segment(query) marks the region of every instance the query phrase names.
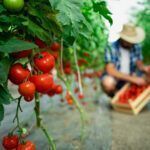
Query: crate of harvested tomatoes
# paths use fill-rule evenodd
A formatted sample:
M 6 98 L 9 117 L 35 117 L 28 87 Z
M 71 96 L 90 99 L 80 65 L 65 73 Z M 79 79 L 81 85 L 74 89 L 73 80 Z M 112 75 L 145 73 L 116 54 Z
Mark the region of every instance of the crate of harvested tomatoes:
M 112 105 L 115 110 L 120 112 L 132 114 L 136 114 L 135 115 L 139 113 L 149 101 L 150 99 L 150 85 L 143 86 L 139 86 L 131 84 L 128 83 L 119 91 L 117 93 L 114 97 L 111 102 Z

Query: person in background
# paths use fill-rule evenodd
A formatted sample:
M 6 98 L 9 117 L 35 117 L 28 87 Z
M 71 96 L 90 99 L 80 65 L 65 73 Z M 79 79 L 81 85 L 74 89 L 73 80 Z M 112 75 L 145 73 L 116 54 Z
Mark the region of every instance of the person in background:
M 142 42 L 145 38 L 145 34 L 142 28 L 136 26 L 130 23 L 128 23 L 123 25 L 123 29 L 120 33 L 120 38 L 116 41 L 108 45 L 106 49 L 105 50 L 105 71 L 101 79 L 101 84 L 104 91 L 105 92 L 110 96 L 114 96 L 115 92 L 119 89 L 127 82 L 133 83 L 137 85 L 141 86 L 146 84 L 146 81 L 143 76 L 143 73 L 150 75 L 150 66 L 145 66 L 143 62 L 143 59 L 141 47 L 138 43 Z

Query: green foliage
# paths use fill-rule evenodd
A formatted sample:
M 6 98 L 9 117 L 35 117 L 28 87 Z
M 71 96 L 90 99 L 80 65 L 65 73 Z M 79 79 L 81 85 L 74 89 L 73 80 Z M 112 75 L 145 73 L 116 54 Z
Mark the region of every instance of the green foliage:
M 3 120 L 4 116 L 4 108 L 2 104 L 0 104 L 0 125 L 2 120 Z
M 2 85 L 0 85 L 0 104 L 10 104 L 10 103 L 12 99 L 12 98 L 6 86 Z
M 10 59 L 8 57 L 4 57 L 6 58 L 1 59 L 0 64 L 0 84 L 5 83 L 6 83 L 8 76 L 8 74 L 11 63 Z
M 37 48 L 37 46 L 33 43 L 32 43 L 25 41 L 14 38 L 12 38 L 7 41 L 1 41 L 0 48 L 0 52 L 7 53 L 18 52 L 19 51 L 31 49 Z
M 146 63 L 150 63 L 150 50 L 149 52 L 150 46 L 150 41 L 149 43 L 150 39 L 150 33 L 149 35 L 150 31 L 150 10 L 149 12 L 150 5 L 149 0 L 146 0 L 142 3 L 140 4 L 143 5 L 143 9 L 141 11 L 137 12 L 136 16 L 137 18 L 137 25 L 140 25 L 145 30 L 146 36 L 146 37 L 143 43 L 143 50 L 144 60 Z

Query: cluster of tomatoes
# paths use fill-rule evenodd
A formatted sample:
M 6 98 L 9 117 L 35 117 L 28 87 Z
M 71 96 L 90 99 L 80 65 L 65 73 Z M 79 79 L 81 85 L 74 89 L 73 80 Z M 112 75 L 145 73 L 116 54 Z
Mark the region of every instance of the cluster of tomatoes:
M 30 69 L 26 66 L 28 65 L 23 65 L 20 63 L 16 63 L 11 66 L 9 72 L 9 80 L 13 83 L 17 85 L 18 85 L 18 89 L 19 93 L 23 96 L 26 101 L 29 102 L 33 100 L 34 98 L 35 92 L 38 92 L 42 94 L 46 94 L 50 96 L 52 96 L 56 94 L 61 94 L 63 90 L 61 85 L 56 85 L 53 79 L 52 70 L 54 69 L 55 65 L 55 59 L 53 55 L 52 55 L 47 51 L 42 51 L 38 53 L 37 53 L 33 56 L 33 60 L 32 58 L 29 58 L 29 60 L 31 65 Z M 13 53 L 13 56 L 18 59 L 22 58 L 27 57 L 32 53 L 32 50 L 25 50 L 27 51 L 16 52 L 18 53 Z M 44 48 L 45 47 L 45 43 L 38 39 L 37 38 L 35 42 L 40 48 Z M 50 48 L 53 50 L 59 49 L 60 47 L 56 42 L 52 44 Z
M 36 147 L 34 143 L 28 140 L 29 141 L 23 142 L 25 141 L 19 142 L 19 137 L 16 135 L 8 135 L 4 137 L 3 138 L 2 144 L 5 149 L 6 150 L 36 150 Z
M 129 99 L 133 101 L 148 87 L 148 85 L 143 86 L 139 86 L 132 84 L 133 85 L 129 85 L 131 86 L 123 92 L 125 93 L 122 93 L 119 97 L 118 103 L 119 102 L 120 103 L 128 103 L 128 101 Z

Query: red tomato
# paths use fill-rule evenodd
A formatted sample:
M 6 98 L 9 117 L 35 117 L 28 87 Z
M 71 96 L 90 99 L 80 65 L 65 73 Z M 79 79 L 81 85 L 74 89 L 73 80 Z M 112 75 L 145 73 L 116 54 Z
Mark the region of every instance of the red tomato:
M 24 97 L 24 100 L 28 102 L 32 101 L 34 97 L 34 95 L 30 96 L 28 96 Z
M 55 91 L 56 94 L 60 94 L 64 91 L 63 90 L 61 85 L 57 85 Z
M 18 145 L 17 150 L 36 150 L 36 148 L 35 144 L 30 141 L 28 141 L 24 143 Z
M 78 96 L 79 99 L 83 99 L 84 97 L 83 93 L 79 93 Z
M 47 52 L 45 51 L 44 51 L 40 53 L 35 55 L 34 59 L 34 63 L 37 68 L 41 71 L 45 73 L 49 73 L 51 69 L 53 69 L 55 65 L 55 60 L 53 56 Z
M 47 93 L 50 97 L 51 97 L 55 95 L 55 91 L 51 90 Z
M 11 135 L 9 136 L 10 135 L 3 137 L 3 139 L 2 143 L 3 147 L 7 150 L 12 150 L 16 148 L 17 148 L 19 141 L 19 139 L 17 135 Z
M 18 59 L 28 57 L 32 52 L 32 50 L 23 50 L 25 51 L 15 52 L 17 53 L 12 53 L 12 56 Z
M 87 57 L 89 57 L 89 53 L 85 52 L 82 54 Z
M 59 55 L 59 53 L 57 52 L 53 52 L 52 54 L 56 61 L 58 59 Z
M 52 75 L 45 73 L 47 74 L 33 75 L 32 78 L 31 76 L 29 80 L 34 83 L 35 87 L 36 87 L 36 91 L 42 93 L 46 93 L 50 90 L 52 85 L 53 85 L 53 79 Z
M 53 45 L 50 46 L 50 48 L 52 51 L 56 51 L 60 50 L 61 47 L 59 43 L 55 42 L 51 44 Z
M 45 48 L 46 46 L 46 45 L 43 41 L 38 38 L 35 38 L 35 44 L 39 46 L 39 48 Z
M 35 92 L 36 88 L 34 84 L 32 82 L 28 81 L 26 82 L 25 82 L 19 85 L 19 89 L 18 90 L 21 95 L 25 97 L 26 97 L 27 100 L 29 97 L 31 97 L 29 98 L 34 97 Z
M 71 105 L 73 104 L 73 100 L 71 96 L 67 90 L 66 95 L 65 97 L 68 104 Z
M 14 64 L 13 64 L 10 69 L 9 72 L 9 78 L 11 82 L 18 85 L 19 84 L 20 84 L 30 76 L 30 71 L 29 70 L 24 68 L 22 64 L 18 63 Z
M 77 87 L 74 89 L 74 93 L 78 93 L 79 92 L 79 88 Z
M 72 72 L 71 68 L 69 67 L 65 67 L 64 69 L 64 73 L 70 75 Z

